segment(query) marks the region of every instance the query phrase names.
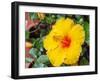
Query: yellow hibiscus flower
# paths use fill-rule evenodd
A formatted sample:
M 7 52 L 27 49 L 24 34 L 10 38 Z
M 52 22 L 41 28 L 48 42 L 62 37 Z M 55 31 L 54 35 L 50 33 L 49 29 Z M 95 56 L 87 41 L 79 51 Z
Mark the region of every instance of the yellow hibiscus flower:
M 63 63 L 70 65 L 72 65 L 78 62 L 82 48 L 81 47 L 84 42 L 85 38 L 85 33 L 83 27 L 79 24 L 75 24 L 73 20 L 69 18 L 63 19 L 65 18 L 60 18 L 62 19 L 57 20 L 55 24 L 52 27 L 52 29 L 48 35 L 44 38 L 43 43 L 44 47 L 47 51 L 47 55 L 50 61 L 53 66 L 59 66 Z

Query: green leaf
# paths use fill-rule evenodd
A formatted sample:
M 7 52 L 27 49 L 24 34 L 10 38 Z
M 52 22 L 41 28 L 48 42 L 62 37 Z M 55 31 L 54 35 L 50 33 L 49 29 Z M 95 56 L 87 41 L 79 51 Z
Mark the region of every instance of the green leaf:
M 38 50 L 35 48 L 31 48 L 29 52 L 34 58 L 37 58 L 38 54 L 37 56 Z
M 37 62 L 42 63 L 47 63 L 49 61 L 49 57 L 48 59 L 47 55 L 41 55 L 37 60 Z
M 36 39 L 34 38 L 32 38 L 32 43 L 34 47 L 35 43 Z
M 41 51 L 38 51 L 38 57 L 42 54 Z
M 80 56 L 83 56 L 86 51 L 87 51 L 86 47 L 84 47 L 83 46 L 82 51 Z
M 48 18 L 47 16 L 47 20 L 46 18 L 48 24 L 51 24 L 52 22 L 52 18 Z
M 47 67 L 45 64 L 37 62 L 34 62 L 36 63 L 32 66 L 36 68 Z
M 47 67 L 47 65 L 49 61 L 48 57 L 46 56 L 48 55 L 42 55 L 38 58 L 37 59 L 34 64 L 33 67 Z
M 77 18 L 76 17 L 75 21 L 77 24 L 81 24 L 82 25 L 84 21 L 83 17 L 81 16 L 76 16 Z
M 43 39 L 41 38 L 37 38 L 39 39 L 36 39 L 34 46 L 39 50 L 41 50 L 42 47 L 43 49 Z
M 61 14 L 57 15 L 56 14 L 57 19 L 59 19 L 63 17 L 64 19 L 65 17 L 65 15 L 64 14 L 60 15 Z
M 33 59 L 31 58 L 25 58 L 25 62 L 29 63 L 33 61 Z
M 79 23 L 80 24 L 82 24 L 84 20 L 82 19 L 84 18 L 80 18 Z
M 47 33 L 48 32 L 44 29 L 41 29 L 40 32 L 40 37 L 42 37 L 46 35 Z
M 27 31 L 25 31 L 25 39 L 29 39 L 29 32 Z
M 52 18 L 56 18 L 56 16 L 55 15 L 51 15 Z
M 88 60 L 84 57 L 80 60 L 80 65 L 88 65 L 89 64 Z
M 55 21 L 55 17 L 51 15 L 50 15 L 46 17 L 45 16 L 45 20 L 47 24 L 51 24 Z
M 85 32 L 85 40 L 89 45 L 89 23 L 85 21 L 83 24 L 83 25 Z
M 78 21 L 79 20 L 83 17 L 80 15 L 75 15 L 75 17 Z
M 38 19 L 38 17 L 37 13 L 30 13 L 30 16 L 31 20 Z

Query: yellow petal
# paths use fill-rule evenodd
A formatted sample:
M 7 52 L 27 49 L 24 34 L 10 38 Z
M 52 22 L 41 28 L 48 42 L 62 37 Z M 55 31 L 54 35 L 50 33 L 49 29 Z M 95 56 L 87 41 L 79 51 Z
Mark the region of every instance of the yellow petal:
M 60 66 L 64 61 L 65 55 L 65 51 L 63 50 L 59 47 L 56 48 L 52 50 L 47 51 L 47 56 L 48 56 L 50 61 L 53 66 Z
M 65 64 L 72 64 L 70 65 L 77 63 L 79 59 L 80 55 L 82 48 L 81 50 L 81 45 L 78 44 L 74 42 L 74 44 L 73 42 L 69 48 L 67 48 L 66 57 L 64 61 Z
M 78 24 L 76 24 L 76 25 L 72 27 L 71 32 L 70 30 L 68 36 L 71 37 L 71 40 L 81 44 L 81 46 L 84 42 L 85 38 L 85 34 L 84 30 L 82 26 Z
M 53 30 L 57 31 L 61 34 L 63 35 L 67 35 L 67 34 L 74 24 L 74 21 L 72 19 L 68 18 L 66 19 L 62 18 L 58 20 L 54 26 L 53 24 Z
M 44 48 L 47 50 L 50 50 L 56 48 L 58 46 L 58 42 L 55 40 L 54 39 L 54 35 L 49 34 L 49 35 L 46 36 L 43 41 Z

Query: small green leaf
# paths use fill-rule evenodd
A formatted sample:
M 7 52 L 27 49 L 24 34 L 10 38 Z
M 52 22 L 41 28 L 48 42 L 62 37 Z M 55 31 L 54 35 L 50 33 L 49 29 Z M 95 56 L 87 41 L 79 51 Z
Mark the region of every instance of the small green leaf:
M 38 68 L 43 67 L 47 67 L 45 64 L 37 62 L 36 61 L 34 65 L 33 66 L 33 67 Z
M 52 18 L 55 18 L 55 15 L 51 15 Z
M 41 51 L 38 51 L 38 56 L 40 56 L 42 54 Z
M 87 51 L 86 47 L 84 47 L 83 46 L 82 51 L 80 56 L 83 56 L 86 51 Z
M 85 21 L 83 24 L 83 25 L 85 32 L 85 40 L 89 45 L 89 23 Z
M 39 51 L 42 47 L 43 49 L 43 39 L 41 38 L 39 38 L 37 39 L 36 40 L 34 45 Z
M 48 32 L 44 29 L 41 29 L 40 32 L 40 37 L 45 36 L 47 33 Z
M 78 21 L 79 20 L 83 17 L 80 15 L 75 15 L 75 17 Z
M 38 58 L 37 57 L 38 50 L 35 48 L 31 48 L 29 52 L 34 58 Z
M 40 51 L 43 52 L 45 50 L 42 48 L 40 48 Z
M 85 20 L 81 17 L 80 19 L 76 19 L 75 21 L 77 24 L 81 24 L 82 25 L 84 21 Z
M 38 19 L 38 17 L 37 13 L 30 13 L 30 16 L 31 20 Z
M 42 55 L 36 60 L 40 63 L 47 63 L 49 60 L 50 59 L 46 56 L 48 55 Z
M 33 66 L 34 67 L 47 67 L 47 65 L 49 60 L 47 56 L 48 55 L 41 55 L 35 62 Z
M 52 15 L 50 15 L 45 18 L 47 24 L 52 24 L 55 20 L 54 16 L 53 18 Z
M 25 39 L 29 39 L 29 32 L 27 31 L 25 31 Z
M 35 43 L 36 39 L 34 38 L 32 38 L 32 43 L 34 47 Z
M 33 59 L 31 58 L 25 58 L 25 62 L 29 63 L 33 61 Z
M 84 18 L 80 18 L 79 23 L 80 24 L 82 24 L 84 20 L 82 19 Z
M 64 19 L 65 17 L 65 15 L 64 14 L 60 15 L 61 14 L 57 15 L 56 14 L 57 19 L 59 19 L 63 17 Z
M 89 64 L 88 60 L 84 57 L 80 60 L 80 65 L 88 65 Z

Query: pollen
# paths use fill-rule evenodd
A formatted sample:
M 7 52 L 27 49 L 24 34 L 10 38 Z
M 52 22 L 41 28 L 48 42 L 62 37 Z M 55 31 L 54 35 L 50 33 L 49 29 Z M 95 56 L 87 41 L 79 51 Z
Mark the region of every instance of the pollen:
M 61 40 L 61 46 L 64 48 L 68 47 L 67 48 L 69 47 L 71 43 L 71 39 L 67 36 L 65 37 Z

